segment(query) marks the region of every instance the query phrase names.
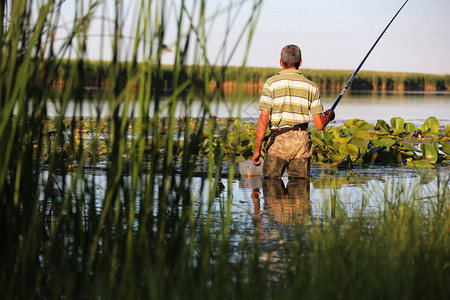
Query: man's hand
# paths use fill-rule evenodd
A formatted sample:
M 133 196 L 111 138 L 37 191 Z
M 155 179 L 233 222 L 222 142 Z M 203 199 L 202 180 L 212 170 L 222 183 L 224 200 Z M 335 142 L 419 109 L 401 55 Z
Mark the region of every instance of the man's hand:
M 261 155 L 260 152 L 261 151 L 255 151 L 252 158 L 252 161 L 255 166 L 257 166 L 261 164 L 261 161 L 259 160 Z
M 322 114 L 323 113 L 315 114 L 313 115 L 315 126 L 318 130 L 322 130 L 327 124 L 335 118 L 335 114 L 333 110 L 329 109 Z
M 261 162 L 259 159 L 261 155 L 261 147 L 267 127 L 269 120 L 270 112 L 265 110 L 262 110 L 260 116 L 258 120 L 256 132 L 255 146 L 254 153 L 252 158 L 253 164 L 257 166 L 261 164 Z
M 329 109 L 326 111 L 325 111 L 324 115 L 326 116 L 329 121 L 327 122 L 329 122 L 335 119 L 335 114 L 333 110 Z

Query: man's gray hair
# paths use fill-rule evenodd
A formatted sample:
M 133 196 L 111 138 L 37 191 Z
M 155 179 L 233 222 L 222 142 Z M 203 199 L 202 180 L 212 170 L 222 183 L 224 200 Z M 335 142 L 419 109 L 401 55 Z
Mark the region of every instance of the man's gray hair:
M 295 45 L 288 45 L 284 47 L 283 48 L 281 52 L 281 60 L 285 68 L 290 68 L 294 67 L 298 69 L 300 65 L 302 59 L 301 56 L 301 51 L 299 47 Z

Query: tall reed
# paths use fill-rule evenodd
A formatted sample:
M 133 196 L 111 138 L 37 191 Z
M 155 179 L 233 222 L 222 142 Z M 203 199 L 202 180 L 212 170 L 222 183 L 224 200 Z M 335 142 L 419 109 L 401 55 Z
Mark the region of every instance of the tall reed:
M 198 163 L 195 150 L 203 139 L 206 121 L 211 115 L 210 105 L 217 91 L 195 86 L 194 81 L 185 76 L 188 62 L 203 78 L 209 78 L 208 28 L 214 24 L 214 17 L 226 16 L 231 20 L 241 18 L 243 9 L 251 12 L 242 28 L 238 23 L 228 23 L 226 31 L 237 30 L 242 34 L 233 47 L 250 40 L 261 5 L 260 1 L 232 1 L 221 8 L 210 9 L 206 1 L 171 3 L 164 1 L 140 1 L 131 16 L 125 2 L 115 2 L 114 6 L 102 1 L 29 1 L 1 2 L 1 108 L 0 137 L 2 162 L 0 172 L 2 260 L 1 291 L 7 298 L 58 297 L 75 298 L 82 289 L 88 297 L 126 297 L 148 295 L 152 298 L 175 295 L 181 296 L 186 279 L 205 289 L 208 285 L 212 247 L 228 247 L 229 217 L 223 219 L 222 233 L 214 238 L 210 237 L 213 228 L 209 220 L 201 223 L 194 214 L 191 184 L 194 168 Z M 207 206 L 209 211 L 219 186 L 223 156 L 221 151 L 209 151 L 206 162 L 208 183 L 212 181 Z M 93 27 L 102 29 L 98 47 L 111 43 L 111 57 L 106 61 L 100 53 L 99 72 L 94 81 L 87 54 L 98 49 L 91 46 Z M 85 87 L 97 87 L 98 108 L 95 125 L 88 128 L 80 114 L 84 103 L 93 95 Z M 172 93 L 167 101 L 162 98 L 166 78 L 161 61 L 168 47 L 173 48 L 175 60 L 171 72 Z M 190 104 L 200 90 L 204 104 L 197 123 L 191 128 L 188 119 L 193 113 Z M 179 100 L 185 103 L 185 130 L 177 131 L 175 108 Z M 59 109 L 56 118 L 49 123 L 47 106 L 53 102 Z M 181 156 L 176 154 L 174 137 L 183 142 Z M 132 32 L 124 32 L 129 17 L 136 21 Z M 166 34 L 174 26 L 175 41 L 166 47 L 166 41 L 174 38 Z M 99 113 L 106 102 L 110 110 L 106 119 Z M 208 133 L 212 142 L 217 129 L 214 125 Z M 220 257 L 221 264 L 228 264 L 228 253 Z M 230 194 L 225 200 L 229 209 L 232 200 Z M 134 36 L 132 43 L 127 43 L 127 35 Z M 223 38 L 224 45 L 230 41 L 226 34 Z M 106 165 L 102 163 L 102 156 L 107 158 Z M 114 28 L 110 36 L 107 28 Z

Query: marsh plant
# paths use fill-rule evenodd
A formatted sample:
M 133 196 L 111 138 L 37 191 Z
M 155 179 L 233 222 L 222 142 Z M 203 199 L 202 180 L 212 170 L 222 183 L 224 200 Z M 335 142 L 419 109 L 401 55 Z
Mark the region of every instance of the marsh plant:
M 426 210 L 416 201 L 399 193 L 385 198 L 390 205 L 379 215 L 362 214 L 350 217 L 342 210 L 330 217 L 305 217 L 302 222 L 278 228 L 282 247 L 282 255 L 275 264 L 275 249 L 263 246 L 258 231 L 241 232 L 232 217 L 233 194 L 231 188 L 237 151 L 225 152 L 215 137 L 222 136 L 225 142 L 238 148 L 239 138 L 227 139 L 228 133 L 237 138 L 242 127 L 238 118 L 218 124 L 210 110 L 211 101 L 220 101 L 220 89 L 211 89 L 208 83 L 212 65 L 223 64 L 223 75 L 236 47 L 248 49 L 261 5 L 261 1 L 232 1 L 210 8 L 210 1 L 135 1 L 128 7 L 128 1 L 24 1 L 1 2 L 0 59 L 0 202 L 1 246 L 0 293 L 5 299 L 18 298 L 270 298 L 379 297 L 404 298 L 419 297 L 448 298 L 449 266 L 449 225 L 448 178 L 440 178 L 439 188 L 425 201 L 435 206 Z M 106 69 L 92 85 L 85 73 L 88 56 L 97 51 L 98 64 Z M 85 101 L 99 103 L 89 124 L 78 115 Z M 171 84 L 165 84 L 163 57 L 173 55 Z M 210 33 L 218 17 L 227 20 L 220 36 Z M 190 105 L 194 96 L 203 98 L 200 111 L 193 112 Z M 59 109 L 56 117 L 47 117 L 47 103 L 55 103 Z M 221 43 L 220 52 L 212 55 L 207 51 L 212 40 Z M 174 109 L 180 100 L 184 105 L 184 117 L 177 120 Z M 199 189 L 192 190 L 193 177 L 200 169 L 202 175 Z M 100 114 L 102 102 L 108 102 L 110 109 L 105 118 Z M 245 60 L 243 56 L 238 83 L 245 79 Z M 67 59 L 75 63 L 68 72 L 61 73 Z M 235 105 L 239 106 L 242 88 L 237 84 Z M 213 209 L 220 206 L 220 218 L 213 218 Z M 201 143 L 205 150 L 202 156 L 197 155 Z M 203 86 L 194 79 L 205 78 Z M 339 200 L 331 197 L 335 207 Z

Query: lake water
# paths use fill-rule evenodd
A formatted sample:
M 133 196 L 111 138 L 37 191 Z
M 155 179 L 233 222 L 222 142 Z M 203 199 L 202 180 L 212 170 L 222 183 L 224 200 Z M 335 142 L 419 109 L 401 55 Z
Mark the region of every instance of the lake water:
M 449 125 L 450 121 L 450 93 L 439 93 L 407 92 L 375 93 L 354 93 L 344 96 L 336 108 L 336 119 L 341 121 L 356 118 L 363 119 L 370 123 L 375 123 L 379 118 L 388 121 L 394 117 L 402 117 L 406 121 L 414 123 L 416 126 L 420 126 L 428 117 L 433 116 L 437 118 L 441 126 Z M 334 102 L 336 95 L 327 92 L 323 97 L 325 107 L 330 107 Z
M 412 169 L 389 167 L 357 168 L 352 170 L 329 170 L 313 165 L 310 180 L 291 183 L 286 176 L 276 182 L 263 181 L 258 177 L 252 178 L 235 178 L 230 184 L 226 178 L 220 178 L 224 188 L 217 196 L 216 206 L 219 216 L 228 187 L 232 192 L 233 218 L 242 229 L 255 226 L 255 217 L 260 225 L 273 220 L 281 221 L 287 217 L 281 212 L 286 208 L 293 207 L 293 203 L 306 207 L 301 209 L 302 213 L 309 213 L 317 217 L 346 210 L 349 215 L 362 211 L 370 212 L 383 210 L 386 204 L 385 199 L 399 190 L 403 191 L 402 198 L 411 199 L 414 192 L 425 200 L 436 195 L 443 182 L 448 184 L 450 168 L 445 166 L 433 171 L 418 172 Z M 345 95 L 336 109 L 336 119 L 332 126 L 337 126 L 349 119 L 358 118 L 374 124 L 379 118 L 388 122 L 393 117 L 401 117 L 419 127 L 430 116 L 436 117 L 442 128 L 450 123 L 450 93 L 446 92 L 427 93 L 411 92 L 360 93 L 354 92 Z M 213 101 L 210 110 L 210 115 L 223 118 L 240 116 L 244 119 L 256 122 L 260 112 L 257 109 L 258 95 L 244 97 L 241 108 L 239 108 L 236 100 L 230 97 Z M 77 108 L 75 115 L 89 117 L 105 116 L 111 113 L 108 103 L 85 102 L 81 108 Z M 195 100 L 189 111 L 184 111 L 184 105 L 180 100 L 176 113 L 180 117 L 187 114 L 196 118 L 202 109 L 202 103 Z M 208 184 L 203 185 L 203 178 L 194 178 L 192 188 L 199 201 L 196 205 L 206 200 L 207 191 L 201 191 L 200 187 L 208 188 Z M 328 91 L 322 94 L 325 109 L 330 108 L 339 92 Z M 101 173 L 96 175 L 99 183 L 99 200 L 106 185 L 102 184 L 106 179 Z M 48 115 L 55 116 L 58 112 L 58 105 L 48 103 Z M 70 102 L 65 116 L 74 116 L 75 104 Z M 330 199 L 337 199 L 336 205 L 331 205 Z M 131 110 L 138 111 L 137 107 L 133 106 Z
M 441 126 L 449 125 L 450 121 L 450 92 L 347 92 L 341 100 L 335 111 L 336 115 L 335 124 L 339 125 L 349 119 L 358 118 L 374 124 L 379 118 L 388 122 L 393 117 L 402 117 L 405 121 L 413 123 L 417 126 L 421 126 L 428 117 L 433 116 L 437 118 Z M 259 115 L 257 107 L 259 95 L 247 96 L 242 99 L 242 105 L 239 109 L 238 101 L 231 96 L 214 100 L 210 107 L 210 115 L 224 118 L 240 116 L 250 121 L 256 121 Z M 65 114 L 68 117 L 73 115 L 90 117 L 104 116 L 110 114 L 110 105 L 106 102 L 100 102 L 84 101 L 81 108 L 75 108 L 75 102 L 70 102 Z M 200 100 L 193 102 L 188 112 L 184 109 L 184 104 L 181 99 L 178 104 L 176 115 L 180 117 L 187 114 L 193 117 L 198 117 L 203 106 Z M 339 92 L 335 91 L 323 91 L 322 98 L 325 110 L 331 107 Z M 53 116 L 58 114 L 58 105 L 48 102 L 48 115 Z M 135 104 L 129 111 L 134 111 L 134 115 L 138 115 L 138 108 Z
M 274 230 L 279 226 L 302 220 L 305 216 L 316 218 L 332 217 L 342 213 L 351 217 L 360 214 L 370 215 L 380 213 L 390 206 L 395 206 L 397 201 L 410 201 L 412 206 L 416 200 L 427 205 L 429 210 L 437 206 L 437 195 L 446 189 L 448 194 L 450 170 L 449 166 L 444 167 L 434 170 L 417 171 L 404 168 L 382 167 L 361 168 L 350 171 L 342 170 L 328 170 L 315 166 L 311 169 L 311 178 L 307 180 L 289 180 L 286 176 L 279 180 L 266 180 L 259 177 L 249 178 L 245 177 L 235 178 L 230 181 L 226 178 L 219 178 L 223 188 L 217 192 L 212 203 L 209 198 L 213 183 L 202 177 L 194 177 L 190 185 L 192 194 L 195 200 L 193 204 L 200 217 L 206 216 L 209 210 L 212 223 L 220 227 L 221 219 L 227 209 L 228 190 L 231 190 L 231 202 L 230 209 L 232 224 L 239 232 L 253 232 L 255 228 L 267 233 Z M 95 186 L 91 186 L 95 191 L 95 204 L 97 211 L 101 212 L 106 192 L 106 173 L 98 170 L 95 174 Z M 158 185 L 162 184 L 162 177 L 156 176 L 156 182 L 155 195 L 157 200 Z M 89 171 L 85 173 L 87 183 L 92 182 L 92 175 Z M 73 181 L 70 175 L 65 178 L 66 184 L 69 188 Z M 62 186 L 62 177 L 56 175 L 56 186 Z M 138 212 L 140 206 L 139 199 L 135 199 Z M 44 171 L 43 176 L 45 181 L 48 177 L 48 172 Z M 90 194 L 85 194 L 81 199 L 88 199 Z M 132 179 L 125 176 L 125 184 Z M 74 193 L 85 193 L 81 190 Z
M 335 110 L 336 115 L 335 122 L 340 124 L 349 119 L 359 118 L 371 123 L 375 124 L 379 118 L 388 122 L 392 117 L 402 117 L 405 121 L 414 123 L 416 126 L 420 126 L 429 116 L 435 116 L 438 120 L 441 126 L 450 124 L 450 92 L 445 92 L 441 93 L 437 92 L 428 93 L 420 92 L 354 92 L 345 94 L 338 105 Z M 242 115 L 245 118 L 256 119 L 259 114 L 257 107 L 258 96 L 251 102 L 244 103 Z M 322 95 L 324 109 L 330 108 L 334 102 L 339 92 L 337 91 L 325 91 Z

